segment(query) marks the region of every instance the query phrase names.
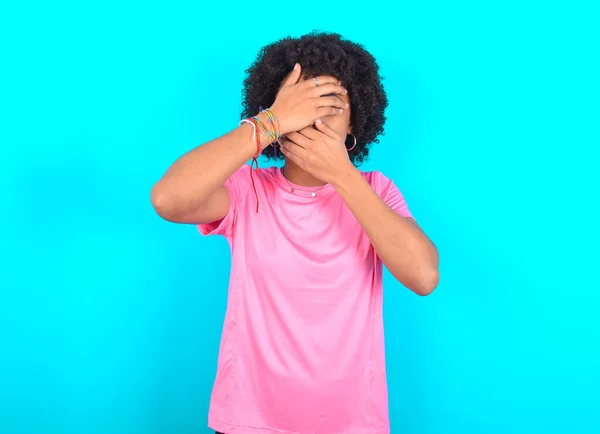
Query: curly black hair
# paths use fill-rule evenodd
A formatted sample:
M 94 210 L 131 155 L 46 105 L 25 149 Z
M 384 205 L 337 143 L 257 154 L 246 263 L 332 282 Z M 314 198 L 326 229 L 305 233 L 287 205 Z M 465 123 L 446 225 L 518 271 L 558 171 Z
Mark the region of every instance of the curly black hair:
M 352 131 L 357 141 L 356 147 L 348 154 L 354 164 L 363 162 L 368 156 L 370 143 L 379 143 L 378 135 L 383 135 L 386 118 L 384 114 L 388 101 L 381 82 L 383 78 L 379 75 L 378 66 L 373 56 L 359 44 L 343 39 L 340 34 L 314 31 L 299 38 L 286 37 L 266 46 L 261 49 L 255 61 L 247 70 L 242 93 L 242 119 L 257 115 L 261 108 L 270 107 L 274 101 L 282 81 L 298 62 L 302 66 L 303 76 L 331 75 L 338 79 L 347 90 L 350 98 Z M 281 152 L 275 153 L 273 147 L 268 147 L 262 153 L 269 159 L 284 159 Z M 350 138 L 348 148 L 352 146 L 354 140 Z

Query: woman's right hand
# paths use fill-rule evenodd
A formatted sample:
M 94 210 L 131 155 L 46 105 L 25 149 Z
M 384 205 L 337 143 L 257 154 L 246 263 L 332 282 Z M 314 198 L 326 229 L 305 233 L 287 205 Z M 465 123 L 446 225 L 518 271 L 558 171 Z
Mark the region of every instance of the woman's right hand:
M 282 85 L 271 108 L 278 117 L 280 126 L 280 134 L 283 135 L 300 130 L 313 124 L 316 120 L 325 116 L 338 115 L 349 107 L 338 95 L 348 94 L 336 78 L 329 76 L 317 76 L 318 86 L 313 79 L 301 80 L 301 64 L 296 64 L 294 69 Z

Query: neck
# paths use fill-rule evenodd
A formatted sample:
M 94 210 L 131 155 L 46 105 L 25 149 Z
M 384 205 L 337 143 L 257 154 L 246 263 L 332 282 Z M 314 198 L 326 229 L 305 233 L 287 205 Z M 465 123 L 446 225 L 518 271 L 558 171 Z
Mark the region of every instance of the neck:
M 311 187 L 315 187 L 324 185 L 325 183 L 299 167 L 299 166 L 290 160 L 286 160 L 286 162 L 283 171 L 285 177 L 292 183 L 300 186 Z

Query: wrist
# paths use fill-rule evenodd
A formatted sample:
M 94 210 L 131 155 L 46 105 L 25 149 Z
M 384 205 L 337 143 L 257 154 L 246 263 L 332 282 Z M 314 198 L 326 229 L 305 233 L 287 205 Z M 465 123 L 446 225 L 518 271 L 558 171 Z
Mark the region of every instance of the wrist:
M 279 126 L 280 131 L 279 132 L 280 136 L 293 132 L 293 131 L 289 130 L 286 123 L 284 118 L 280 116 L 279 108 L 275 105 L 274 104 L 271 108 L 278 120 Z
M 257 115 L 243 120 L 240 123 L 240 127 L 245 128 L 246 124 L 248 129 L 253 129 L 253 138 L 252 142 L 255 150 L 259 153 L 272 143 L 273 139 L 274 127 L 266 113 L 262 112 Z
M 266 135 L 262 128 L 257 128 L 257 134 L 260 134 L 260 139 L 261 149 L 264 149 L 263 150 L 271 144 L 270 138 Z M 261 112 L 256 116 L 262 123 L 264 125 L 267 127 L 272 127 L 268 118 L 264 112 Z
M 354 185 L 364 179 L 360 171 L 349 161 L 348 162 L 347 166 L 338 171 L 335 178 L 331 182 L 331 184 L 337 192 L 341 194 L 347 191 L 352 191 Z
M 251 152 L 254 156 L 258 151 L 255 134 L 260 134 L 260 129 L 255 125 L 248 123 L 241 123 L 238 129 L 243 133 L 244 140 L 240 140 L 240 144 L 244 149 L 244 153 Z M 261 147 L 264 148 L 264 146 L 262 143 L 262 135 L 261 137 Z

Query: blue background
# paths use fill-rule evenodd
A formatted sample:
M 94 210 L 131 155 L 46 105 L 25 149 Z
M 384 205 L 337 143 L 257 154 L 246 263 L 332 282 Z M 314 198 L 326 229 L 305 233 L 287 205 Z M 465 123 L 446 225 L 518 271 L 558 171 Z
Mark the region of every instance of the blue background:
M 592 2 L 411 2 L 411 6 L 382 2 L 208 3 L 171 1 L 163 4 L 143 2 L 36 2 L 0 8 L 2 46 L 0 142 L 1 271 L 0 322 L 0 434 L 166 434 L 207 433 L 206 418 L 225 306 L 229 259 L 225 240 L 201 237 L 194 227 L 164 223 L 152 212 L 149 190 L 171 162 L 186 151 L 235 127 L 239 121 L 241 81 L 260 47 L 286 35 L 298 36 L 315 28 L 339 33 L 364 45 L 378 59 L 390 101 L 386 133 L 364 170 L 380 169 L 397 182 L 416 218 L 441 250 L 441 285 L 431 297 L 417 297 L 386 275 L 385 315 L 392 429 L 393 433 L 600 433 L 600 346 L 597 218 L 599 123 L 599 14 Z

